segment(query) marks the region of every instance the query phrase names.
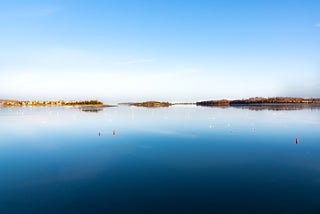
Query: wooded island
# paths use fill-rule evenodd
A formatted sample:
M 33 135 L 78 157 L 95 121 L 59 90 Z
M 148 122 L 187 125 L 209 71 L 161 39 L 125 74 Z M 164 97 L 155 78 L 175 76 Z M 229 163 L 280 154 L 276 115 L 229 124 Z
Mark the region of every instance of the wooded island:
M 302 98 L 282 97 L 265 98 L 261 98 L 257 97 L 258 98 L 253 98 L 238 100 L 227 100 L 225 99 L 221 100 L 217 100 L 205 101 L 197 102 L 196 105 L 203 106 L 225 106 L 244 105 L 252 105 L 273 104 L 315 104 L 315 103 L 319 104 L 320 102 L 320 98 L 307 98 L 309 99 Z
M 56 101 L 27 101 L 9 100 L 0 100 L 0 104 L 4 106 L 70 106 L 89 105 L 103 105 L 103 103 L 97 100 L 83 101 L 62 101 L 64 100 Z

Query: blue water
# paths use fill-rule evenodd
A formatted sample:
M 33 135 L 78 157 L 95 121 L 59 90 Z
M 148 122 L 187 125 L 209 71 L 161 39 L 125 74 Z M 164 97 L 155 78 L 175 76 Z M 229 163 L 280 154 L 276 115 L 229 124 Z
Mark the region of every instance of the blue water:
M 121 106 L 101 109 L 97 112 L 83 111 L 77 108 L 57 107 L 24 107 L 0 108 L 0 213 L 167 213 L 320 213 L 320 107 L 283 110 L 269 108 L 255 109 L 242 107 L 214 108 L 191 106 L 174 106 L 167 108 L 149 108 Z M 300 144 L 295 144 L 298 137 Z

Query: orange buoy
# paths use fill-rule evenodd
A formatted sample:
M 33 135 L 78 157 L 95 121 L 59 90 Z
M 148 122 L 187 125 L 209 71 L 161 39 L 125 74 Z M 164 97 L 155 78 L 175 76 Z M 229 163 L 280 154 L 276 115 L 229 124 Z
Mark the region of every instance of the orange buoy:
M 113 135 L 115 135 L 115 130 L 113 130 Z
M 99 133 L 99 137 L 101 135 L 100 131 Z
M 297 137 L 296 139 L 296 144 L 300 143 L 299 142 L 299 139 Z

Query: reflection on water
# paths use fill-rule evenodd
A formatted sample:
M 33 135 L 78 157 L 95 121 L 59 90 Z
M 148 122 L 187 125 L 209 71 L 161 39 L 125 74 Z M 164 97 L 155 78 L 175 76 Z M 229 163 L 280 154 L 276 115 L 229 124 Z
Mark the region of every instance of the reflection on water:
M 319 107 L 305 108 L 291 108 L 277 106 L 275 111 L 269 106 L 261 111 L 243 106 L 222 108 L 218 107 L 211 108 L 192 106 L 173 106 L 166 108 L 141 108 L 129 106 L 121 106 L 113 108 L 81 109 L 62 107 L 28 107 L 0 108 L 0 213 L 320 213 L 320 187 L 320 120 Z M 91 110 L 97 110 L 98 114 L 90 114 Z
M 265 110 L 278 111 L 289 111 L 307 109 L 314 109 L 316 110 L 320 108 L 320 104 L 258 104 L 244 105 L 238 104 L 240 105 L 224 106 L 203 106 L 201 107 L 216 108 L 229 108 L 231 107 L 236 108 L 247 109 L 257 111 Z
M 97 113 L 101 111 L 103 111 L 104 108 L 117 107 L 116 105 L 100 105 L 96 106 L 85 106 L 75 107 L 77 108 L 84 112 L 92 112 Z
M 96 113 L 101 111 L 104 109 L 100 108 L 81 108 L 81 111 L 86 112 L 92 112 Z

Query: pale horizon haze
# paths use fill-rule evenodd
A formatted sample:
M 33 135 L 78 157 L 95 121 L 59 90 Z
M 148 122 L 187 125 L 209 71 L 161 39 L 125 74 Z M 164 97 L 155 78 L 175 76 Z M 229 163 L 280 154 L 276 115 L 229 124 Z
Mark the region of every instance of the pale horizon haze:
M 202 100 L 284 96 L 297 97 L 320 97 L 320 1 L 312 0 L 266 0 L 262 1 L 244 0 L 208 1 L 144 0 L 69 1 L 61 0 L 52 1 L 46 0 L 38 1 L 0 0 L 0 99 L 17 99 L 21 100 L 96 99 L 106 102 L 125 102 L 155 100 L 175 102 L 193 102 Z

